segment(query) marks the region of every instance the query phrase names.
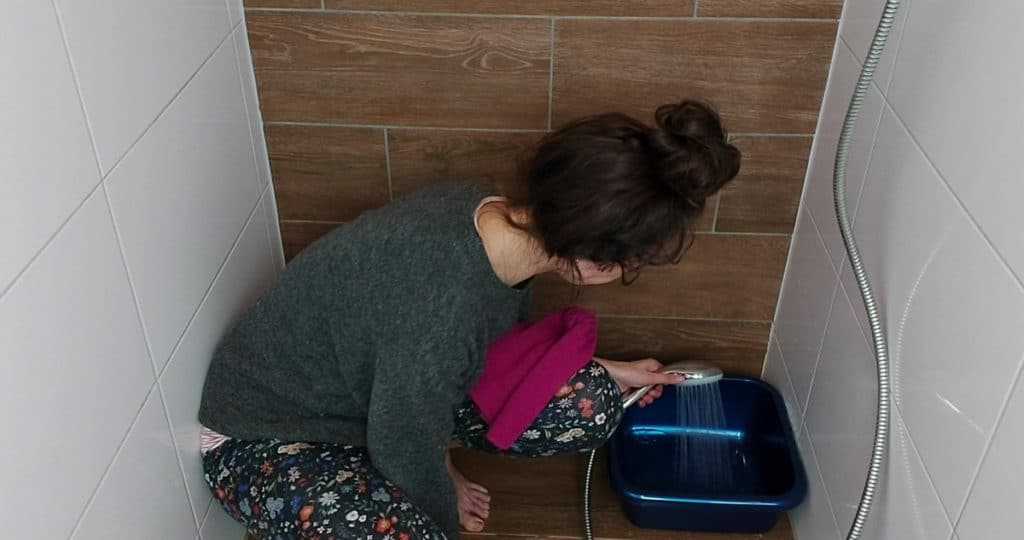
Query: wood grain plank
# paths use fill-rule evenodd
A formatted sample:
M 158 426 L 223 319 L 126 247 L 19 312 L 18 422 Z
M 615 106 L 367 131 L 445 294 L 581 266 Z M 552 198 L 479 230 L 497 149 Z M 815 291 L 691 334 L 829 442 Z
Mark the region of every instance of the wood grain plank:
M 682 361 L 708 361 L 718 366 L 729 375 L 760 377 L 771 327 L 770 322 L 715 321 L 707 320 L 603 317 L 600 320 L 597 355 L 604 358 L 623 360 L 632 360 L 653 357 L 665 364 Z
M 342 224 L 338 223 L 327 223 L 292 221 L 280 221 L 280 227 L 284 252 L 286 261 L 289 261 L 301 252 L 304 248 L 322 236 L 330 232 Z
M 517 158 L 531 145 L 542 137 L 544 133 L 520 132 L 496 132 L 400 129 L 389 131 L 389 153 L 391 161 L 392 186 L 394 197 L 401 196 L 438 182 L 466 180 L 490 186 L 512 180 L 517 175 Z
M 689 20 L 635 20 L 561 19 L 556 22 L 553 110 L 556 126 L 583 114 L 618 110 L 648 121 L 659 104 L 696 96 L 708 98 L 720 107 L 726 127 L 732 132 L 809 134 L 814 131 L 831 57 L 836 28 L 835 22 L 743 21 L 702 18 Z
M 586 455 L 582 454 L 532 459 L 522 459 L 490 455 L 457 448 L 452 454 L 456 465 L 468 478 L 488 488 L 492 496 L 490 517 L 484 532 L 490 534 L 512 536 L 528 535 L 582 538 L 582 489 Z M 593 479 L 592 506 L 595 534 L 600 538 L 660 540 L 789 540 L 793 538 L 788 520 L 784 516 L 773 530 L 764 535 L 748 534 L 727 534 L 641 529 L 629 522 L 608 482 L 604 452 L 600 452 Z
M 247 20 L 263 115 L 266 121 L 298 121 L 358 124 L 495 128 L 547 128 L 551 30 L 549 21 L 537 19 L 379 15 L 335 13 L 250 11 Z
M 615 16 L 681 16 L 690 17 L 693 13 L 693 0 L 490 0 L 417 0 L 413 3 L 406 0 L 326 0 L 326 6 L 330 9 L 356 9 L 390 11 L 493 14 L 538 15 Z
M 389 201 L 389 194 L 383 130 L 325 126 L 267 125 L 265 129 L 268 149 L 278 202 L 279 215 L 282 220 L 299 220 L 340 222 L 352 220 L 364 211 L 384 205 Z
M 321 9 L 321 0 L 244 0 L 244 8 L 280 8 L 303 9 Z
M 618 315 L 660 317 L 729 319 L 768 321 L 772 319 L 789 245 L 789 236 L 703 234 L 698 236 L 680 264 L 646 268 L 633 284 L 626 286 L 617 283 L 601 286 L 583 287 L 578 291 L 556 276 L 544 275 L 537 278 L 534 292 L 533 309 L 535 313 L 546 313 L 574 302 L 601 315 Z
M 700 0 L 696 14 L 700 17 L 766 17 L 789 18 L 817 18 L 838 19 L 842 10 L 843 0 Z
M 791 234 L 794 226 L 812 141 L 811 137 L 765 137 L 736 137 L 733 142 L 743 152 L 743 161 L 739 176 L 722 190 L 716 232 L 751 232 Z

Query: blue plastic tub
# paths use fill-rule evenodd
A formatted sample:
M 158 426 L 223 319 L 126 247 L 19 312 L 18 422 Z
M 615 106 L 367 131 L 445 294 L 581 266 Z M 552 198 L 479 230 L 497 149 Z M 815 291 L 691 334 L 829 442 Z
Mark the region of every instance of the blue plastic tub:
M 622 500 L 625 512 L 633 523 L 643 528 L 742 533 L 761 533 L 771 529 L 782 513 L 799 505 L 806 494 L 806 477 L 781 396 L 773 387 L 760 380 L 741 377 L 726 377 L 719 382 L 728 429 L 711 432 L 677 425 L 678 388 L 666 387 L 662 398 L 646 408 L 631 407 L 610 442 L 608 466 L 612 487 Z M 683 437 L 721 437 L 728 441 L 727 460 L 733 479 L 726 490 L 697 487 L 678 473 L 675 467 L 676 439 Z

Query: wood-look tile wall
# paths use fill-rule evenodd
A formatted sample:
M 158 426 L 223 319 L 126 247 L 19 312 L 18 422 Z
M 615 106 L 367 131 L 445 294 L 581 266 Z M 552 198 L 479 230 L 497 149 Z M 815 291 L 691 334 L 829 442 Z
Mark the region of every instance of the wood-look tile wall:
M 584 290 L 579 297 L 556 279 L 539 279 L 534 310 L 539 314 L 574 300 L 600 313 L 602 322 L 599 352 L 613 358 L 657 357 L 665 361 L 706 357 L 732 373 L 758 375 L 761 368 L 829 64 L 841 0 L 358 0 L 247 0 L 247 22 L 288 258 L 321 235 L 362 212 L 435 182 L 460 179 L 489 183 L 514 175 L 516 155 L 549 130 L 579 115 L 618 109 L 648 121 L 657 104 L 698 95 L 715 101 L 745 158 L 740 177 L 709 204 L 694 245 L 679 266 L 649 269 L 633 286 L 612 285 Z

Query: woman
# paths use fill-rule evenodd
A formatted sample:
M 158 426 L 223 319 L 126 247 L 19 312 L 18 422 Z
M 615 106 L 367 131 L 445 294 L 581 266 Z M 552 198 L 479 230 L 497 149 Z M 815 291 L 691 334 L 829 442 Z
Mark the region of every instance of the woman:
M 220 344 L 206 378 L 200 414 L 204 430 L 204 467 L 214 495 L 231 514 L 261 538 L 455 539 L 461 526 L 481 531 L 490 509 L 488 495 L 453 469 L 447 453 L 453 438 L 465 446 L 495 451 L 483 437 L 485 423 L 465 395 L 481 372 L 488 345 L 528 314 L 531 279 L 550 272 L 579 287 L 633 279 L 644 266 L 678 262 L 707 199 L 738 173 L 740 152 L 728 142 L 717 113 L 703 102 L 685 101 L 657 108 L 655 128 L 616 112 L 579 120 L 545 137 L 521 164 L 520 180 L 497 197 L 465 184 L 433 187 L 366 214 L 305 249 Z M 631 387 L 678 382 L 675 376 L 657 374 L 658 361 L 619 362 L 597 359 L 570 380 L 508 452 L 531 456 L 598 447 L 610 434 L 621 416 L 620 391 Z M 660 388 L 648 394 L 645 404 L 660 395 Z

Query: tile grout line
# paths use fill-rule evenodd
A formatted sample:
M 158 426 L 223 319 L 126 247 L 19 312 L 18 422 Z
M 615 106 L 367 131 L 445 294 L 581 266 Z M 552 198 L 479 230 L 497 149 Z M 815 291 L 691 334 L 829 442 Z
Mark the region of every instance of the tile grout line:
M 899 417 L 900 422 L 903 426 L 902 435 L 905 435 L 906 441 L 910 449 L 918 461 L 921 465 L 927 484 L 935 496 L 940 502 L 940 511 L 950 525 L 953 532 L 956 527 L 956 522 L 950 518 L 949 513 L 940 497 L 931 473 L 925 464 L 918 446 L 914 439 L 909 427 L 906 423 L 903 412 L 896 399 L 895 396 L 890 396 L 890 407 L 891 411 L 895 411 L 895 415 Z M 895 422 L 890 418 L 890 440 Z M 968 495 L 971 490 L 973 482 L 968 485 Z M 979 463 L 984 459 L 984 453 Z
M 65 55 L 72 77 L 81 112 L 89 137 L 91 146 L 96 162 L 97 171 L 100 179 L 104 177 L 104 173 L 95 134 L 85 104 L 77 71 L 71 54 L 70 45 L 68 40 L 62 15 L 56 0 L 52 0 L 51 5 L 54 10 L 60 34 Z
M 549 85 L 548 106 L 547 127 L 548 131 L 552 130 L 553 124 L 553 88 L 554 74 L 555 58 L 556 26 L 555 18 L 551 18 L 550 24 L 549 65 Z
M 101 489 L 112 471 L 115 464 L 122 453 L 129 437 L 139 422 L 146 403 L 149 400 L 157 386 L 155 380 L 143 399 L 128 428 L 120 441 L 114 454 L 104 469 L 99 481 L 93 489 L 81 511 L 76 519 L 74 527 L 68 537 L 73 539 L 79 530 Z M 195 515 L 191 508 L 190 503 L 190 511 L 193 515 L 195 521 Z
M 833 506 L 832 497 L 828 490 L 823 476 L 821 472 L 821 468 L 808 428 L 805 418 L 800 421 L 802 422 L 801 436 L 806 435 L 809 449 L 823 489 L 827 505 L 828 505 L 834 526 L 837 533 L 843 538 L 842 531 L 839 526 L 837 517 Z
M 262 197 L 264 192 L 261 190 L 253 209 L 250 210 L 241 228 L 233 242 L 226 252 L 209 284 L 203 294 L 193 313 L 189 318 L 168 355 L 168 359 L 162 370 L 157 373 L 158 381 L 170 366 L 175 356 L 191 326 L 206 302 L 215 284 L 222 274 L 232 254 L 234 253 L 244 234 L 262 203 Z
M 51 235 L 42 244 L 19 271 L 15 273 L 8 284 L 4 287 L 0 288 L 0 299 L 4 298 L 19 283 L 21 279 L 43 254 L 62 232 L 70 221 L 76 216 L 78 212 L 103 184 L 102 180 L 97 182 L 74 208 L 69 212 L 67 216 Z
M 546 133 L 546 128 L 489 128 L 467 127 L 423 126 L 394 125 L 382 124 L 361 124 L 330 122 L 286 121 L 264 121 L 264 125 L 302 126 L 311 127 L 334 127 L 360 129 L 418 130 L 451 131 L 482 132 L 519 133 Z
M 597 318 L 616 319 L 649 319 L 660 320 L 683 321 L 720 322 L 754 324 L 769 324 L 773 321 L 767 319 L 722 318 L 708 317 L 665 316 L 653 315 L 633 315 L 611 314 L 605 314 L 597 313 Z
M 358 9 L 327 9 L 323 10 L 315 8 L 254 8 L 245 8 L 251 12 L 316 13 L 388 16 L 494 18 L 541 20 L 551 18 L 558 20 L 612 20 L 635 21 L 671 21 L 675 22 L 694 21 L 695 17 L 691 15 L 651 16 L 580 15 L 524 14 L 502 13 L 442 12 L 393 11 Z M 778 23 L 782 22 L 799 23 L 836 23 L 838 19 L 832 18 L 764 17 L 701 17 L 701 21 L 746 22 L 755 22 Z
M 189 508 L 195 521 L 196 527 L 196 533 L 200 535 L 200 529 L 201 525 L 199 515 L 193 503 L 194 499 L 189 484 L 181 456 L 181 452 L 175 436 L 169 408 L 160 380 L 158 378 L 156 382 L 156 387 L 161 403 L 161 407 L 167 427 L 172 449 L 174 453 L 176 463 L 181 476 L 185 493 L 189 504 Z
M 263 190 L 262 179 L 260 171 L 264 168 L 258 157 L 257 146 L 257 140 L 255 136 L 255 130 L 263 128 L 253 125 L 253 115 L 250 107 L 254 107 L 259 115 L 258 103 L 249 104 L 246 95 L 246 79 L 243 72 L 246 71 L 242 64 L 242 58 L 241 49 L 243 46 L 248 47 L 247 38 L 245 44 L 240 44 L 235 35 L 235 31 L 239 28 L 244 28 L 244 19 L 233 27 L 231 33 L 234 55 L 236 60 L 235 64 L 238 71 L 242 102 L 246 113 L 246 123 L 249 128 L 249 132 L 254 166 L 256 169 L 256 176 L 260 183 L 261 195 Z M 269 177 L 267 182 L 270 183 Z
M 810 138 L 814 138 L 814 133 L 806 134 L 808 133 L 783 133 L 761 132 L 738 132 L 734 133 L 730 132 L 728 137 L 763 137 Z
M 806 416 L 809 406 L 811 397 L 814 391 L 814 384 L 824 348 L 825 339 L 832 322 L 832 317 L 838 295 L 838 290 L 842 285 L 837 274 L 836 276 L 836 282 L 833 289 L 827 315 L 826 314 L 824 329 L 818 346 L 809 384 L 805 403 L 801 407 L 801 418 L 806 426 Z M 820 231 L 812 216 L 809 212 L 808 217 L 813 227 L 816 238 L 821 248 L 825 250 L 825 244 L 821 236 Z
M 709 232 L 713 234 L 718 232 L 717 229 L 719 214 L 722 203 L 722 194 L 720 190 L 716 199 L 714 214 L 712 220 L 711 231 Z
M 191 84 L 198 75 L 209 63 L 215 55 L 229 38 L 233 41 L 233 29 L 231 29 L 212 50 L 185 82 L 174 94 L 142 131 L 131 143 L 121 155 L 111 166 L 109 170 L 103 176 L 104 180 L 112 174 L 128 155 L 137 147 L 140 142 L 160 120 L 164 117 L 167 112 L 177 101 L 180 96 Z
M 143 316 L 135 282 L 128 264 L 122 235 L 117 220 L 114 215 L 113 205 L 106 187 L 106 180 L 102 180 L 103 192 L 108 212 L 108 217 L 113 228 L 121 260 L 128 282 L 140 327 L 142 332 L 154 377 L 154 383 L 163 413 L 178 469 L 181 476 L 189 506 L 189 510 L 193 517 L 197 533 L 199 529 L 199 518 L 193 505 L 193 496 L 189 488 L 179 449 L 175 437 L 167 403 L 160 384 L 162 372 L 158 367 L 148 329 Z M 139 412 L 139 417 L 146 403 L 144 399 Z M 132 432 L 130 428 L 125 437 L 125 443 Z M 165 370 L 170 361 L 170 355 L 164 366 Z M 182 340 L 188 327 L 182 330 Z
M 276 125 L 322 127 L 338 127 L 360 129 L 418 130 L 470 132 L 507 133 L 545 133 L 549 130 L 543 128 L 514 128 L 492 127 L 454 127 L 448 126 L 380 124 L 368 124 L 337 122 L 297 121 L 274 120 L 276 121 L 264 121 L 264 125 Z M 767 132 L 745 132 L 743 133 L 730 133 L 730 137 L 765 137 L 788 138 L 813 138 L 814 134 L 775 133 Z
M 1024 272 L 1020 275 L 1015 271 L 1001 251 L 997 248 L 994 242 L 949 183 L 945 176 L 935 164 L 930 155 L 925 151 L 924 147 L 908 127 L 896 109 L 888 101 L 883 95 L 883 115 L 886 109 L 890 111 L 901 129 L 907 134 L 914 146 L 924 157 L 929 167 L 939 179 L 942 185 L 956 204 L 968 219 L 973 228 L 982 238 L 986 245 L 996 257 L 1004 271 L 1008 272 L 1020 291 L 1024 293 Z
M 982 469 L 992 449 L 996 434 L 1004 421 L 1010 402 L 1013 398 L 1015 392 L 1021 384 L 1022 372 L 1024 372 L 1024 360 L 1018 364 L 1013 383 L 1008 390 L 994 422 L 992 430 L 987 439 L 980 458 L 972 475 L 964 501 L 958 510 L 955 521 L 951 519 L 954 533 L 959 526 L 975 488 Z M 926 476 L 931 479 L 926 467 Z
M 122 266 L 126 276 L 133 301 L 138 322 L 141 328 L 155 381 L 159 377 L 159 372 L 149 332 L 143 316 L 135 282 L 128 264 L 123 238 L 114 212 L 113 205 L 106 187 L 106 180 L 102 180 L 101 184 L 108 218 L 114 231 Z
M 389 143 L 389 133 L 388 128 L 383 128 L 385 160 L 387 181 L 388 193 L 388 197 L 389 201 L 393 200 L 393 187 L 392 176 L 391 161 Z

